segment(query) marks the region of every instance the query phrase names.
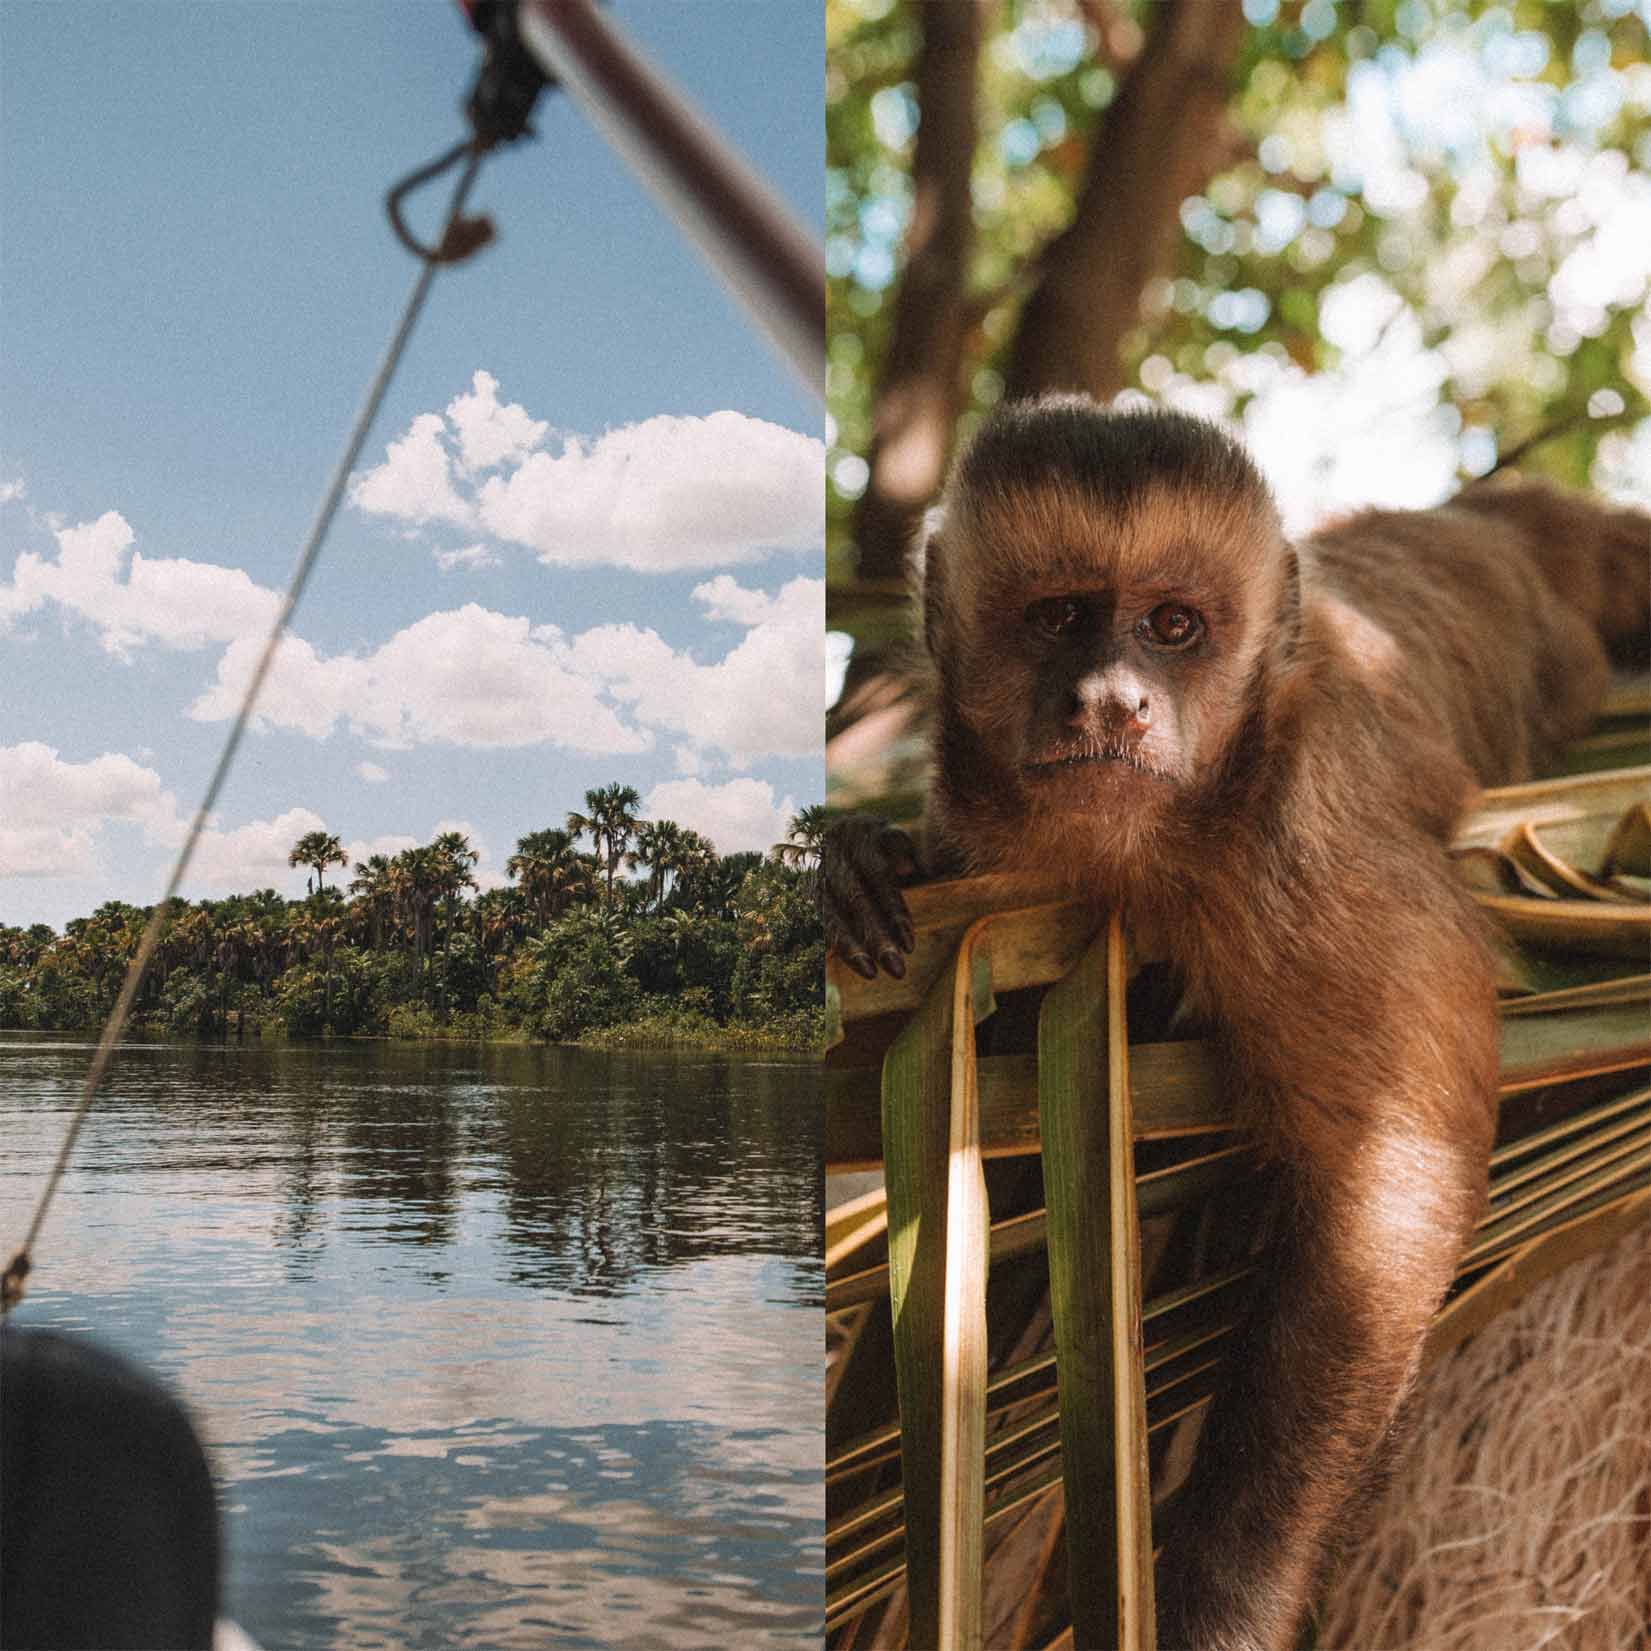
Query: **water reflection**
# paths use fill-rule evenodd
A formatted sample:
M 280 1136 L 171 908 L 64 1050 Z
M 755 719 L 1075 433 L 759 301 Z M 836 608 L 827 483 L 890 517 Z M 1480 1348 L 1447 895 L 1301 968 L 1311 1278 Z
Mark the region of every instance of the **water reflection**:
M 366 1045 L 318 1048 L 138 1046 L 124 1051 L 62 1191 L 40 1253 L 26 1321 L 87 1329 L 173 1378 L 201 1420 L 228 1496 L 232 1607 L 269 1646 L 798 1645 L 820 1640 L 823 1497 L 820 1448 L 818 1080 L 812 1064 Z M 0 1103 L 0 1236 L 17 1231 L 71 1105 L 87 1051 L 67 1041 L 0 1037 L 5 1086 Z

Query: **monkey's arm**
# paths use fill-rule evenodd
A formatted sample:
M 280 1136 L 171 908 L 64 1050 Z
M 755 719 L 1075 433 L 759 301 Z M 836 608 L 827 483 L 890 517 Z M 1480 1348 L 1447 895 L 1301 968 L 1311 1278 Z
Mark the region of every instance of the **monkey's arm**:
M 1371 1015 L 1372 982 L 1344 997 L 1321 966 L 1296 984 L 1318 977 L 1318 1002 L 1270 1028 L 1263 1048 L 1254 1025 L 1232 1027 L 1231 1072 L 1281 1167 L 1267 1262 L 1208 1415 L 1179 1519 L 1165 1546 L 1159 1609 L 1160 1644 L 1183 1651 L 1290 1651 L 1335 1545 L 1356 1533 L 1362 1503 L 1396 1447 L 1400 1409 L 1416 1370 L 1424 1337 L 1482 1205 L 1494 1107 L 1496 1046 L 1489 980 L 1473 943 L 1413 918 L 1402 949 L 1388 953 L 1388 963 L 1417 969 L 1417 989 L 1388 978 L 1388 999 Z
M 1291 1651 L 1337 1543 L 1356 1531 L 1363 1502 L 1398 1444 L 1398 1414 L 1415 1371 L 1425 1330 L 1451 1277 L 1462 1244 L 1455 1220 L 1424 1228 L 1421 1209 L 1433 1187 L 1324 1183 L 1303 1168 L 1286 1176 L 1271 1258 L 1203 1430 L 1189 1486 L 1163 1555 L 1158 1598 L 1160 1645 L 1186 1651 Z M 1418 1155 L 1459 1153 L 1444 1143 L 1415 1143 L 1396 1130 L 1369 1140 L 1370 1154 L 1411 1175 Z M 1410 1219 L 1394 1219 L 1394 1210 L 1409 1205 L 1419 1212 Z
M 834 821 L 825 832 L 822 856 L 822 902 L 827 947 L 864 978 L 874 979 L 880 967 L 896 979 L 905 976 L 904 956 L 914 948 L 915 934 L 900 886 L 922 879 L 915 845 L 907 832 L 872 814 L 851 814 Z

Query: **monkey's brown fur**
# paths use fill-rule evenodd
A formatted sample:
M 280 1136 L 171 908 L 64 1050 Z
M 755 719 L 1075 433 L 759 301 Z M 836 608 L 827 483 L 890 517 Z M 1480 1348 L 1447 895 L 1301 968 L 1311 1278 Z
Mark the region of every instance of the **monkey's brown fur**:
M 1213 427 L 1172 413 L 1107 414 L 1078 398 L 1052 398 L 995 415 L 956 465 L 923 564 L 924 631 L 935 679 L 935 764 L 926 826 L 928 871 L 942 874 L 1035 868 L 1111 903 L 1163 939 L 1185 984 L 1185 1002 L 1220 1045 L 1225 1082 L 1281 1168 L 1285 1187 L 1265 1281 L 1212 1407 L 1160 1576 L 1160 1644 L 1172 1651 L 1287 1651 L 1333 1541 L 1388 1441 L 1424 1335 L 1483 1202 L 1499 1063 L 1492 966 L 1478 914 L 1450 870 L 1442 845 L 1477 786 L 1523 779 L 1587 724 L 1608 678 L 1599 629 L 1640 635 L 1651 576 L 1651 525 L 1642 517 L 1526 485 L 1486 487 L 1433 512 L 1370 512 L 1290 547 L 1264 483 L 1241 450 Z M 886 841 L 844 829 L 827 870 L 828 922 L 838 949 L 862 969 L 891 961 Z

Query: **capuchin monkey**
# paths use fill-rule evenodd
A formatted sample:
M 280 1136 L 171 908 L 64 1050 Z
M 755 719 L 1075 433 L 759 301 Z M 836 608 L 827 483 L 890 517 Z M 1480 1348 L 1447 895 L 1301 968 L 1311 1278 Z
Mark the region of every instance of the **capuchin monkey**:
M 1484 1204 L 1500 1063 L 1493 965 L 1484 924 L 1445 854 L 1451 831 L 1479 787 L 1526 779 L 1591 722 L 1608 680 L 1607 637 L 1625 659 L 1644 649 L 1651 592 L 1651 519 L 1536 485 L 1485 483 L 1435 511 L 1370 511 L 1290 544 L 1264 481 L 1241 448 L 1213 425 L 1174 412 L 1107 413 L 1083 398 L 1056 397 L 1009 407 L 990 418 L 955 466 L 921 556 L 922 620 L 933 686 L 933 772 L 922 846 L 869 816 L 847 816 L 827 832 L 824 900 L 829 944 L 861 975 L 902 974 L 913 935 L 897 886 L 915 865 L 927 877 L 1042 870 L 1067 892 L 1106 903 L 1163 943 L 1182 987 L 1182 1013 L 1214 1039 L 1227 1093 L 1283 1182 L 1258 1294 L 1213 1402 L 1159 1573 L 1159 1644 L 1175 1651 L 1290 1651 L 1333 1546 L 1387 1453 L 1427 1330 Z

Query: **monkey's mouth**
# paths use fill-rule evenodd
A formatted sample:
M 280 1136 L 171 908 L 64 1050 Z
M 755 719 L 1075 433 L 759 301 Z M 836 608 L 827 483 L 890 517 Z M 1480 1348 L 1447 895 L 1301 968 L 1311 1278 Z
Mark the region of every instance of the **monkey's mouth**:
M 1104 746 L 1087 746 L 1079 749 L 1043 755 L 1021 763 L 1021 773 L 1032 780 L 1057 778 L 1072 771 L 1089 768 L 1111 768 L 1146 776 L 1156 775 L 1156 771 L 1137 747 L 1108 744 Z

